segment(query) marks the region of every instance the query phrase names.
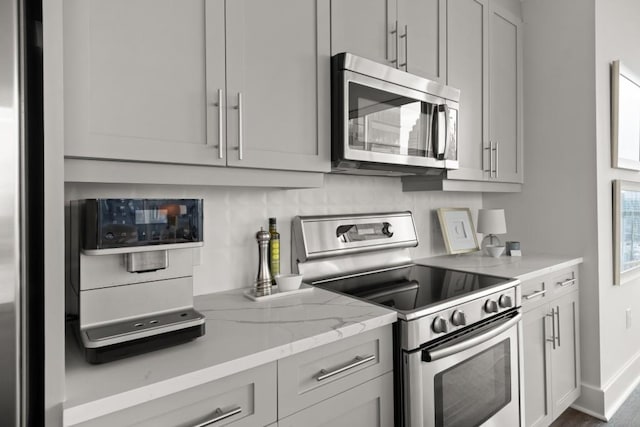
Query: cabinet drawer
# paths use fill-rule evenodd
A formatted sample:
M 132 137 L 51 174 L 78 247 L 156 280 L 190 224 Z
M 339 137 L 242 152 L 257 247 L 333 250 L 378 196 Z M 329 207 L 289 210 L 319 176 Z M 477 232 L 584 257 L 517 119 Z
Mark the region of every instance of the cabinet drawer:
M 558 271 L 527 280 L 522 282 L 521 286 L 522 290 L 522 298 L 524 311 L 527 311 L 549 301 L 551 299 L 572 291 L 578 289 L 578 272 L 579 266 L 575 265 Z
M 524 281 L 521 283 L 522 295 L 522 304 L 524 309 L 526 310 L 547 302 L 550 296 L 552 290 L 549 285 L 550 281 L 546 280 L 546 276 L 540 276 L 540 277 Z
M 578 287 L 578 266 L 568 268 L 552 275 L 550 278 L 550 287 L 552 287 L 554 296 L 564 295 L 566 293 L 576 290 Z
M 92 420 L 78 425 L 85 426 L 117 426 L 174 427 L 179 426 L 190 427 L 218 418 L 219 421 L 208 424 L 212 427 L 226 426 L 241 427 L 263 426 L 276 421 L 276 366 L 274 362 L 198 386 Z
M 384 427 L 393 425 L 393 375 L 391 372 L 386 374 L 326 400 L 318 404 L 305 409 L 279 421 L 279 427 L 296 427 L 300 426 L 311 427 L 329 426 L 334 427 Z
M 288 357 L 278 361 L 278 401 L 279 417 L 284 417 L 333 396 L 392 370 L 392 335 L 391 324 L 381 328 Z

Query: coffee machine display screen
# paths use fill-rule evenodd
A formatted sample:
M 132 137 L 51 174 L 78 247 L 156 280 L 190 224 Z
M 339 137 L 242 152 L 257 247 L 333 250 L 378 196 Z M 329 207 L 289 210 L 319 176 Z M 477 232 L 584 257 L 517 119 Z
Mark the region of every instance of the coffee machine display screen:
M 159 209 L 157 210 L 135 210 L 135 224 L 167 224 L 167 209 Z
M 202 199 L 85 199 L 84 203 L 85 215 L 85 234 L 84 249 L 98 249 L 121 248 L 152 245 L 199 242 L 203 242 L 203 220 Z

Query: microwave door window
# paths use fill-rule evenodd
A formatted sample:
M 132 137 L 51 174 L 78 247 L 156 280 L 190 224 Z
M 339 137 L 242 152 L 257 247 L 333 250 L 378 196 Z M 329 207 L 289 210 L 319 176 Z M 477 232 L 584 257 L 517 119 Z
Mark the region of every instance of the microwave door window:
M 431 112 L 429 104 L 410 98 L 351 82 L 349 92 L 349 118 L 348 125 L 349 145 L 351 149 L 392 154 L 423 157 L 428 156 L 430 136 L 428 132 Z

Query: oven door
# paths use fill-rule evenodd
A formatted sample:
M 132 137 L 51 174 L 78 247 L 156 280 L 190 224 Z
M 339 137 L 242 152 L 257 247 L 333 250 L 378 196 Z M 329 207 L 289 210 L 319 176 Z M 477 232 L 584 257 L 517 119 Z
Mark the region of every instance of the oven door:
M 334 135 L 334 154 L 342 160 L 392 164 L 409 166 L 443 168 L 457 168 L 457 137 L 458 103 L 392 83 L 345 70 L 341 72 L 342 86 L 334 98 L 334 110 L 341 112 L 334 124 L 340 129 Z
M 404 352 L 404 410 L 406 426 L 466 427 L 481 426 L 521 426 L 519 339 L 521 335 L 521 313 L 513 312 L 506 316 L 434 346 L 428 347 L 409 353 Z

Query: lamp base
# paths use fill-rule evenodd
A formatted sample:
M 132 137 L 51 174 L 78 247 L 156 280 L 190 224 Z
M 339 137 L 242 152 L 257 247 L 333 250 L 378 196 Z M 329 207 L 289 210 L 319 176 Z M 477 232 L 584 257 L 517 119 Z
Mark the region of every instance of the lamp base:
M 485 254 L 490 255 L 492 255 L 486 250 L 487 246 L 502 246 L 500 239 L 494 234 L 487 234 L 483 239 L 481 243 L 481 248 Z

